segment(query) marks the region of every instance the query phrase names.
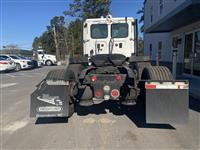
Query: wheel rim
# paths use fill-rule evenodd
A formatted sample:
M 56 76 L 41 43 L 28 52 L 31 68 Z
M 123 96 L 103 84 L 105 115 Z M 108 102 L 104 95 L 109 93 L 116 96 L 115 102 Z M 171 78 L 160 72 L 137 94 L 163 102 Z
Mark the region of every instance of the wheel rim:
M 47 65 L 50 66 L 52 63 L 49 61 L 47 61 Z

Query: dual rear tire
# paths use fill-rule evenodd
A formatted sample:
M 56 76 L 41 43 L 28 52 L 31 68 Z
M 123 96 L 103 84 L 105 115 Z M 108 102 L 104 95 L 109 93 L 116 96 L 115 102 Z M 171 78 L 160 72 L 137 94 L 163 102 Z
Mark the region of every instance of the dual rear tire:
M 48 73 L 45 79 L 45 80 L 60 81 L 66 81 L 73 82 L 74 79 L 75 81 L 75 76 L 72 71 L 71 71 L 67 69 L 56 69 L 58 70 L 53 70 Z M 68 110 L 68 118 L 70 118 L 73 114 L 75 110 L 75 105 L 73 101 L 71 96 L 70 95 L 70 90 L 66 91 L 67 93 L 67 97 L 66 104 L 67 102 L 69 107 Z
M 142 74 L 142 80 L 150 80 L 163 81 L 167 81 L 167 80 L 169 81 L 174 80 L 172 75 L 170 71 L 167 67 L 161 66 L 148 66 L 150 67 L 145 67 Z

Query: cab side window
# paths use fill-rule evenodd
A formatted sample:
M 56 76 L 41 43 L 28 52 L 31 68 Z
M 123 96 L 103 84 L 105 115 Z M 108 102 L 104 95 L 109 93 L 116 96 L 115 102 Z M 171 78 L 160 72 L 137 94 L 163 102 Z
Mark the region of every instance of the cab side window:
M 42 52 L 38 52 L 38 54 L 45 54 Z

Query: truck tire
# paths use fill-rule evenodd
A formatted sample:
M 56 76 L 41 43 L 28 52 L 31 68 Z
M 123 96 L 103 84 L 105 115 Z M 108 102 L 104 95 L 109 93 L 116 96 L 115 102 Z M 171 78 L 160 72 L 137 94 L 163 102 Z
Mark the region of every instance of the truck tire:
M 45 65 L 50 66 L 53 64 L 51 60 L 47 60 L 45 63 Z
M 142 77 L 142 73 L 144 69 L 144 68 L 148 67 L 152 67 L 151 66 L 150 62 L 133 62 L 135 63 L 130 63 L 130 67 L 133 71 L 136 70 L 137 72 L 137 78 L 139 81 Z
M 74 73 L 76 81 L 78 81 L 78 77 L 82 69 L 83 71 L 84 67 L 82 64 L 69 64 L 68 68 L 66 69 L 72 71 Z
M 145 80 L 156 80 L 160 81 L 169 80 L 173 80 L 173 77 L 170 71 L 167 67 L 161 66 L 148 66 L 150 67 L 145 67 L 142 74 L 142 79 Z
M 48 73 L 45 79 L 46 80 L 54 80 L 52 81 L 58 80 L 71 81 L 75 80 L 75 76 L 73 72 L 71 70 L 65 69 L 55 69 L 57 70 L 53 70 Z
M 75 77 L 74 73 L 70 70 L 66 69 L 55 69 L 57 70 L 53 70 L 48 73 L 45 79 L 46 80 L 51 80 L 56 81 L 56 80 L 60 81 L 61 80 L 66 81 L 73 82 L 75 81 Z M 68 98 L 66 99 L 68 99 L 67 103 L 69 103 L 69 107 L 68 118 L 72 116 L 74 112 L 75 108 L 74 108 L 75 106 L 74 101 L 73 101 L 71 96 L 70 95 L 70 88 L 69 90 L 70 86 L 66 92 L 68 92 L 67 96 Z

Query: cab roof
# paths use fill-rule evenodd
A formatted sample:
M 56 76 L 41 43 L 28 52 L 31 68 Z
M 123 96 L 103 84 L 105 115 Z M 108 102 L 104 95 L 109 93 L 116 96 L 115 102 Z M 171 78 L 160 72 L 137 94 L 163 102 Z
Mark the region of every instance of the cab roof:
M 110 16 L 103 17 L 99 18 L 93 18 L 87 19 L 86 18 L 85 23 L 88 22 L 102 22 L 100 21 L 104 22 L 108 22 L 111 21 L 115 22 L 119 21 L 119 22 L 128 20 L 126 21 L 134 21 L 136 20 L 132 17 L 120 17 L 112 18 L 111 14 Z

